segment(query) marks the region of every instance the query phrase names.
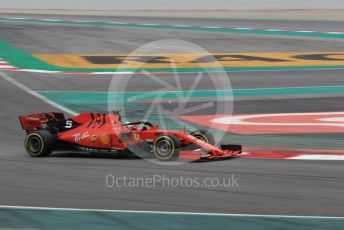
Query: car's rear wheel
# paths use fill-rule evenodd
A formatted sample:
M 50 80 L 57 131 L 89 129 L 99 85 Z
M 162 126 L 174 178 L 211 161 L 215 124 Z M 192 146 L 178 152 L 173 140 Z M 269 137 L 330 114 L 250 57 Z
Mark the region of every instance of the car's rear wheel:
M 37 131 L 29 133 L 25 139 L 25 148 L 28 154 L 33 157 L 44 157 L 50 155 L 53 150 L 55 142 L 55 136 L 49 132 L 45 130 L 40 130 L 42 131 Z
M 176 136 L 172 135 L 167 135 L 163 134 L 156 138 L 153 144 L 153 153 L 156 159 L 163 161 L 168 161 L 176 159 L 179 156 L 180 142 Z
M 191 135 L 198 139 L 202 140 L 203 141 L 212 145 L 215 145 L 215 139 L 213 135 L 207 130 L 202 129 L 198 129 L 200 130 L 197 130 L 191 133 Z

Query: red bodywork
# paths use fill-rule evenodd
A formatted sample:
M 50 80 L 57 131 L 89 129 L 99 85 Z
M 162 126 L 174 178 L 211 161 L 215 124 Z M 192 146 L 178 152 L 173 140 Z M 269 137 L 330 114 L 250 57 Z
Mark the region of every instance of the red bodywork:
M 28 133 L 39 130 L 48 130 L 56 135 L 56 140 L 61 143 L 61 146 L 76 147 L 81 147 L 88 151 L 102 150 L 113 151 L 123 151 L 128 150 L 128 146 L 143 143 L 153 143 L 156 138 L 162 134 L 168 134 L 176 136 L 184 147 L 193 144 L 196 148 L 189 150 L 181 150 L 179 153 L 179 158 L 184 159 L 198 160 L 204 158 L 211 159 L 232 157 L 241 153 L 241 145 L 221 145 L 221 147 L 214 146 L 192 136 L 184 131 L 159 130 L 157 125 L 150 125 L 143 129 L 138 125 L 130 125 L 121 122 L 120 114 L 82 113 L 67 120 L 62 113 L 44 113 L 40 114 L 35 114 L 19 117 L 22 127 Z

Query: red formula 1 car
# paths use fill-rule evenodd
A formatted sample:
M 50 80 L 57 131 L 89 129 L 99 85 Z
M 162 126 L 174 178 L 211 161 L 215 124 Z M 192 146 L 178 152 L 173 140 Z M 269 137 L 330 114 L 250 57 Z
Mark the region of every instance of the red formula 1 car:
M 19 117 L 20 122 L 27 135 L 25 139 L 25 148 L 28 154 L 34 157 L 39 157 L 48 156 L 51 152 L 56 150 L 69 151 L 106 152 L 113 152 L 126 153 L 130 152 L 142 157 L 150 156 L 162 161 L 173 160 L 177 158 L 183 159 L 196 160 L 203 159 L 226 158 L 235 156 L 241 153 L 241 145 L 228 145 L 214 146 L 215 143 L 213 135 L 206 130 L 198 130 L 189 134 L 184 131 L 159 130 L 157 125 L 153 125 L 149 122 L 145 121 L 122 123 L 121 118 L 119 113 L 108 114 L 92 113 L 83 113 L 66 120 L 62 113 L 51 113 L 33 114 Z

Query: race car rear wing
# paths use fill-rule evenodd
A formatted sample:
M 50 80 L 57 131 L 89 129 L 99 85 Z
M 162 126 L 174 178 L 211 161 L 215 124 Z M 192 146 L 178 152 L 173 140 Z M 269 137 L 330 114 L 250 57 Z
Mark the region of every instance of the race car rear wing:
M 65 118 L 63 113 L 59 113 L 51 112 L 51 113 L 31 114 L 29 115 L 19 116 L 19 118 L 22 128 L 28 132 L 30 131 L 34 131 L 39 130 L 48 129 L 52 123 L 64 122 Z

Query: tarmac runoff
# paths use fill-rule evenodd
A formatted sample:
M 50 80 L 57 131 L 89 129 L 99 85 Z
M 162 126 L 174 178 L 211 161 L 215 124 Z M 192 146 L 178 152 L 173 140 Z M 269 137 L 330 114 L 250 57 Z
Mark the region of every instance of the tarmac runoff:
M 75 17 L 81 18 L 87 14 L 87 17 L 94 16 L 109 16 L 126 17 L 161 18 L 181 18 L 185 20 L 196 19 L 231 20 L 255 20 L 298 21 L 344 21 L 344 17 L 341 9 L 323 10 L 311 10 L 307 9 L 301 10 L 244 10 L 237 11 L 231 10 L 208 10 L 196 11 L 186 10 L 180 11 L 173 10 L 155 11 L 151 10 L 131 11 L 119 10 L 121 11 L 109 10 L 52 10 L 46 9 L 42 10 L 38 9 L 0 9 L 1 13 L 13 16 L 22 15 L 55 15 L 53 16 L 62 15 L 65 17 L 68 15 Z

